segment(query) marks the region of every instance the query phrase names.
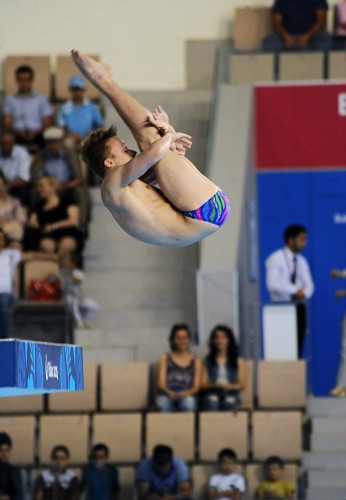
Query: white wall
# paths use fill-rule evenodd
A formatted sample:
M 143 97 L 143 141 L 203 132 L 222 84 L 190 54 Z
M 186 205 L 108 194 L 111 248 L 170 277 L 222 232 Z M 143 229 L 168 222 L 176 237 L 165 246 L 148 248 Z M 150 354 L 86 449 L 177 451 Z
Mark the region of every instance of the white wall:
M 271 5 L 271 0 L 180 0 L 0 0 L 0 64 L 8 54 L 51 54 L 53 68 L 55 55 L 68 53 L 71 48 L 76 46 L 87 52 L 100 54 L 103 60 L 111 64 L 121 85 L 131 90 L 181 89 L 185 88 L 185 41 L 189 39 L 228 39 L 231 33 L 231 21 L 235 6 L 244 5 Z

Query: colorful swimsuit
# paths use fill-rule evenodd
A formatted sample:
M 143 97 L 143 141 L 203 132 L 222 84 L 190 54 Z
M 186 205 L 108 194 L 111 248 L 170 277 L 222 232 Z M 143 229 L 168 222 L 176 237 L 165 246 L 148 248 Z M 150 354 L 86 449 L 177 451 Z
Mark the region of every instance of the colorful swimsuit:
M 226 195 L 221 191 L 219 191 L 207 201 L 199 208 L 195 210 L 189 211 L 182 211 L 183 215 L 194 219 L 211 223 L 220 226 L 224 224 L 228 217 L 231 208 L 230 203 Z

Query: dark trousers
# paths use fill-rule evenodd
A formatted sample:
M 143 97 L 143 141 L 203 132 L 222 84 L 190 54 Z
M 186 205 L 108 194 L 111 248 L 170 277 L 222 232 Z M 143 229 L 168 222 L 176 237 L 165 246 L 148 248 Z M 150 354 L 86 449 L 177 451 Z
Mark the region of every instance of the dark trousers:
M 0 293 L 0 338 L 8 338 L 9 334 L 10 325 L 11 319 L 12 308 L 14 304 L 14 298 L 12 294 L 6 293 Z
M 296 302 L 297 319 L 298 353 L 299 358 L 301 358 L 303 349 L 305 336 L 307 329 L 308 324 L 307 323 L 307 307 L 305 302 L 298 302 L 297 304 Z

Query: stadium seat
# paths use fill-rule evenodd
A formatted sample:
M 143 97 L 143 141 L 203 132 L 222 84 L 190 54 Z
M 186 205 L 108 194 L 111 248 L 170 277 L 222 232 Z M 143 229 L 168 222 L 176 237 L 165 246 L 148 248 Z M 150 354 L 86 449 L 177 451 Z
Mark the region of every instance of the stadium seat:
M 199 415 L 199 459 L 203 461 L 215 461 L 219 452 L 223 448 L 232 448 L 237 454 L 239 460 L 246 460 L 248 455 L 248 424 L 249 418 L 247 412 L 201 412 Z
M 29 414 L 42 413 L 44 408 L 44 400 L 42 394 L 33 395 L 16 397 L 2 397 L 1 399 L 0 414 Z
M 338 79 L 345 80 L 346 78 L 346 55 L 345 51 L 334 51 L 336 52 L 331 51 L 329 54 L 329 76 L 328 74 L 330 80 L 334 79 Z
M 278 455 L 285 460 L 299 460 L 302 452 L 302 413 L 298 411 L 285 411 L 277 412 L 257 411 L 252 414 L 253 436 L 253 458 L 256 460 L 264 460 L 270 455 Z
M 146 456 L 150 456 L 154 447 L 159 444 L 164 444 L 172 447 L 175 454 L 186 460 L 190 461 L 194 460 L 195 452 L 195 414 L 192 412 L 183 412 L 179 413 L 148 413 L 146 416 Z
M 86 463 L 88 458 L 89 434 L 89 417 L 86 415 L 78 415 L 44 415 L 40 417 L 39 432 L 39 460 L 41 464 L 50 462 L 50 457 L 52 448 L 59 444 L 65 445 L 69 448 L 71 457 L 70 456 L 71 463 Z
M 248 500 L 255 500 L 256 496 L 256 492 L 259 485 L 264 479 L 263 472 L 263 463 L 260 464 L 256 463 L 257 464 L 248 464 L 245 469 L 245 474 L 247 485 L 247 495 Z M 285 464 L 283 479 L 291 481 L 294 485 L 297 485 L 298 473 L 298 468 L 296 464 Z
M 195 500 L 204 500 L 206 499 L 208 480 L 212 474 L 216 473 L 217 469 L 216 464 L 194 464 L 192 467 L 191 472 L 194 497 Z
M 274 58 L 273 54 L 233 54 L 230 56 L 229 69 L 229 84 L 248 84 L 256 82 L 262 82 L 273 81 L 274 77 Z
M 123 463 L 136 462 L 140 460 L 141 456 L 141 444 L 142 422 L 142 417 L 140 413 L 116 414 L 99 414 L 94 414 L 93 421 L 92 444 L 103 443 L 109 446 L 110 452 L 109 460 L 115 462 Z
M 60 272 L 58 263 L 53 261 L 38 259 L 40 260 L 33 260 L 25 262 L 23 266 L 23 280 L 24 298 L 27 299 L 29 298 L 28 293 L 28 288 L 32 280 L 41 280 L 45 279 L 48 275 L 54 275 L 58 277 L 60 276 Z
M 121 488 L 120 492 L 118 493 L 117 500 L 132 500 L 134 497 L 135 468 L 133 467 L 122 466 L 118 467 L 119 475 L 119 480 Z
M 279 80 L 316 80 L 323 79 L 324 73 L 324 56 L 322 52 L 318 52 L 314 53 L 310 52 L 302 52 L 298 53 L 280 53 L 279 58 Z
M 29 56 L 21 55 L 10 55 L 5 58 L 4 64 L 5 70 L 5 95 L 11 94 L 17 91 L 17 87 L 15 77 L 15 72 L 18 67 L 24 65 L 30 66 L 34 71 L 34 80 L 33 87 L 35 91 L 43 94 L 50 98 L 51 96 L 51 79 L 50 56 L 46 55 L 33 55 Z
M 13 442 L 13 446 L 11 454 L 11 462 L 18 465 L 23 464 L 31 464 L 34 462 L 35 454 L 35 444 L 36 420 L 34 416 L 2 416 L 0 419 L 0 431 L 8 433 Z M 18 397 L 13 399 L 19 399 Z
M 272 32 L 271 11 L 269 7 L 251 7 L 247 6 L 245 7 L 239 7 L 235 9 L 233 29 L 233 45 L 235 49 L 244 50 L 258 49 L 261 46 L 263 38 Z
M 63 101 L 70 98 L 70 93 L 68 87 L 68 82 L 71 76 L 75 75 L 80 73 L 78 69 L 75 65 L 72 59 L 69 55 L 61 55 L 57 56 L 56 63 L 55 86 L 55 99 L 59 101 Z M 87 81 L 86 94 L 87 97 L 94 100 L 98 100 L 100 98 L 100 94 L 98 90 Z M 92 57 L 97 60 L 99 60 L 99 56 L 93 55 Z
M 101 410 L 112 411 L 130 411 L 146 409 L 148 407 L 149 391 L 149 364 L 146 362 L 127 362 L 106 363 L 102 364 L 100 373 L 101 381 Z
M 245 388 L 241 393 L 241 402 L 240 409 L 247 409 L 252 410 L 254 403 L 254 364 L 253 360 L 247 359 L 243 359 L 244 369 Z
M 303 359 L 298 361 L 259 361 L 258 366 L 258 402 L 259 408 L 304 408 L 306 405 L 306 364 Z
M 93 363 L 84 363 L 84 390 L 72 392 L 52 393 L 48 395 L 48 408 L 50 412 L 95 412 L 97 408 L 97 376 L 98 366 Z

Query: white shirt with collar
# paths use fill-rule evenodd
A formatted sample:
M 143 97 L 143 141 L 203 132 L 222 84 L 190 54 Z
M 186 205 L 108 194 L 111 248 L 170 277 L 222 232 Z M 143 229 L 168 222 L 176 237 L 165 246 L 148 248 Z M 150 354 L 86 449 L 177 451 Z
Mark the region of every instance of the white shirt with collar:
M 0 172 L 2 172 L 7 182 L 10 182 L 19 179 L 26 181 L 30 181 L 30 168 L 31 160 L 29 155 L 25 148 L 19 145 L 14 145 L 11 154 L 8 156 L 2 156 L 0 151 Z
M 287 246 L 282 249 L 276 251 L 269 256 L 265 262 L 266 272 L 266 285 L 271 297 L 271 300 L 275 302 L 290 302 L 292 295 L 296 294 L 299 289 L 303 291 L 306 299 L 308 299 L 313 295 L 314 289 L 314 285 L 307 260 L 301 254 L 294 254 Z M 291 278 L 294 267 L 294 255 L 297 259 L 296 276 L 296 281 L 293 285 Z
M 15 249 L 5 249 L 0 252 L 0 293 L 4 293 L 9 294 L 13 293 L 13 283 L 15 275 L 16 268 L 21 259 L 21 254 L 19 250 Z

